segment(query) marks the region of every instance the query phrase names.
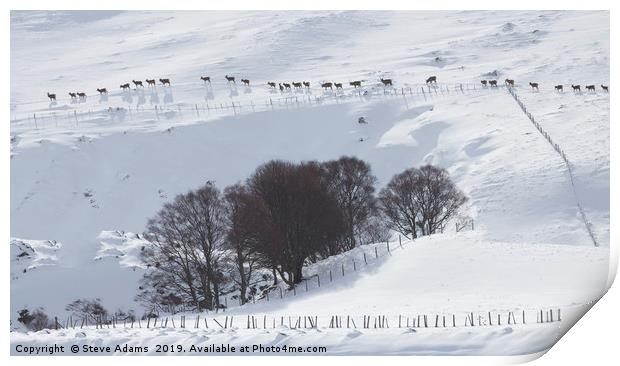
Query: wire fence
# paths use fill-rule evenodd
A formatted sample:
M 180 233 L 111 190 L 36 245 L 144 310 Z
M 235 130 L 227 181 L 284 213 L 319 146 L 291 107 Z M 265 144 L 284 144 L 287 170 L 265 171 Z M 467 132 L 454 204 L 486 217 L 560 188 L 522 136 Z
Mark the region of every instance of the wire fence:
M 565 164 L 566 165 L 572 189 L 577 205 L 581 220 L 584 224 L 587 232 L 595 247 L 600 246 L 594 234 L 591 223 L 588 219 L 579 199 L 575 184 L 575 180 L 572 165 L 564 151 L 558 143 L 554 142 L 551 136 L 533 116 L 528 110 L 524 103 L 522 102 L 513 88 L 508 87 L 507 90 L 518 104 L 523 112 L 528 118 L 540 133 L 560 156 Z
M 335 104 L 357 101 L 363 102 L 375 100 L 379 98 L 402 98 L 405 103 L 412 99 L 428 101 L 440 96 L 446 96 L 456 94 L 469 94 L 497 90 L 499 87 L 483 87 L 476 84 L 466 83 L 457 84 L 417 84 L 399 88 L 381 88 L 375 87 L 364 89 L 349 89 L 324 92 L 319 95 L 303 93 L 299 94 L 292 92 L 260 99 L 209 101 L 204 101 L 192 103 L 162 104 L 155 104 L 151 106 L 139 105 L 108 106 L 107 108 L 73 108 L 67 106 L 52 110 L 22 114 L 14 113 L 11 117 L 12 128 L 31 129 L 38 130 L 54 128 L 73 129 L 89 124 L 109 126 L 109 122 L 123 123 L 142 120 L 161 121 L 172 120 L 179 121 L 179 119 L 187 121 L 200 120 L 210 116 L 231 115 L 262 111 L 277 110 Z
M 562 321 L 562 312 L 560 308 L 543 308 L 539 309 L 496 311 L 475 311 L 463 313 L 416 313 L 389 315 L 383 314 L 349 315 L 345 314 L 323 315 L 286 315 L 256 314 L 209 316 L 199 315 L 188 317 L 184 315 L 157 317 L 150 317 L 145 319 L 96 316 L 68 316 L 65 322 L 60 322 L 56 316 L 53 325 L 54 329 L 156 329 L 160 328 L 199 329 L 244 329 L 261 330 L 281 328 L 296 329 L 385 329 L 396 328 L 400 329 L 439 328 L 465 328 L 557 323 Z

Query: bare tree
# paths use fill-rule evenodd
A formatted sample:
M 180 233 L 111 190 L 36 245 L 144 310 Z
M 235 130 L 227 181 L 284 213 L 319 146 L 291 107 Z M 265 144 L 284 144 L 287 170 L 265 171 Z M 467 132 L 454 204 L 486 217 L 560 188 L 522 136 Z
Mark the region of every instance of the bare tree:
M 247 224 L 252 218 L 251 213 L 255 206 L 254 201 L 255 197 L 251 196 L 246 187 L 240 184 L 236 184 L 225 188 L 224 195 L 228 231 L 227 234 L 227 247 L 232 251 L 232 261 L 236 274 L 231 277 L 239 288 L 240 294 L 241 304 L 248 302 L 247 292 L 250 285 L 255 268 L 258 263 L 258 258 L 252 235 L 248 230 L 251 226 Z
M 31 312 L 27 309 L 23 309 L 18 312 L 19 316 L 17 320 L 21 323 L 28 329 L 36 332 L 45 329 L 50 329 L 54 327 L 54 324 L 49 318 L 42 308 L 38 308 Z
M 221 277 L 217 270 L 217 263 L 223 247 L 226 231 L 225 211 L 220 191 L 211 182 L 207 182 L 204 186 L 195 191 L 191 191 L 184 195 L 179 196 L 176 200 L 180 213 L 188 223 L 187 237 L 195 247 L 193 259 L 197 270 L 202 292 L 208 309 L 219 307 L 219 281 Z
M 72 302 L 66 306 L 66 310 L 71 312 L 76 315 L 86 319 L 90 319 L 95 322 L 102 322 L 109 312 L 101 304 L 101 300 L 98 298 L 94 299 L 79 299 Z
M 291 286 L 302 281 L 302 267 L 307 258 L 321 250 L 338 242 L 345 233 L 337 200 L 328 188 L 322 175 L 322 168 L 315 162 L 296 164 L 280 161 L 271 161 L 259 167 L 249 179 L 247 184 L 250 193 L 256 197 L 252 218 L 249 223 L 255 236 L 255 245 L 267 268 L 274 268 L 284 282 Z
M 392 228 L 406 236 L 415 238 L 419 235 L 429 235 L 441 230 L 449 220 L 457 214 L 458 210 L 467 200 L 465 196 L 454 184 L 450 179 L 446 170 L 429 165 L 425 165 L 419 169 L 412 168 L 394 176 L 388 184 L 379 194 L 382 210 Z
M 390 227 L 394 230 L 399 232 L 406 237 L 417 238 L 417 221 L 420 209 L 415 199 L 415 191 L 418 185 L 419 173 L 417 169 L 412 168 L 394 176 L 392 178 L 385 188 L 380 191 L 379 196 L 381 207 Z
M 347 232 L 346 238 L 342 250 L 344 251 L 349 250 L 355 247 L 357 243 L 356 237 L 360 237 L 364 235 L 363 230 L 370 227 L 366 225 L 375 207 L 374 186 L 377 180 L 375 176 L 371 174 L 371 168 L 369 164 L 357 158 L 344 156 L 339 159 L 327 162 L 322 164 L 324 172 L 329 188 L 335 196 L 342 213 Z
M 177 196 L 173 203 L 167 203 L 148 224 L 145 236 L 152 244 L 151 249 L 145 253 L 145 262 L 156 271 L 163 271 L 167 288 L 173 287 L 177 290 L 175 295 L 188 294 L 197 309 L 212 309 L 219 306 L 219 285 L 222 277 L 217 265 L 226 234 L 224 208 L 219 190 L 211 182 L 196 190 Z M 156 278 L 150 285 L 156 284 L 161 288 L 161 278 Z M 152 295 L 142 297 L 153 299 Z M 147 277 L 145 285 L 150 284 Z
M 147 293 L 143 298 L 156 299 L 152 296 L 162 295 L 160 291 L 165 292 L 164 288 L 171 289 L 177 294 L 184 294 L 189 296 L 191 302 L 198 310 L 202 309 L 199 293 L 194 263 L 195 255 L 195 249 L 188 233 L 190 229 L 185 217 L 181 214 L 177 200 L 171 203 L 166 203 L 153 219 L 149 220 L 145 237 L 151 243 L 151 247 L 143 253 L 143 260 L 153 273 L 147 272 L 142 285 L 147 288 L 154 287 L 157 292 L 149 297 Z
M 415 198 L 420 208 L 420 217 L 419 227 L 423 235 L 430 235 L 442 230 L 448 220 L 449 220 L 457 214 L 458 210 L 467 200 L 463 192 L 458 189 L 451 180 L 446 170 L 430 165 L 426 165 L 419 169 L 418 180 L 419 186 L 415 193 Z

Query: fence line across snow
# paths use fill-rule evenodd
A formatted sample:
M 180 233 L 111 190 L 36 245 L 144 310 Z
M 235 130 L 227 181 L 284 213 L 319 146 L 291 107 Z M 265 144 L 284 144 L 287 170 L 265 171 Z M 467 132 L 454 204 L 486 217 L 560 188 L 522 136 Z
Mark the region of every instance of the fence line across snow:
M 558 143 L 554 142 L 551 136 L 534 117 L 528 110 L 515 91 L 513 87 L 508 87 L 507 90 L 508 91 L 524 113 L 538 131 L 561 157 L 567 168 L 569 178 L 572 189 L 577 205 L 581 220 L 584 224 L 587 232 L 595 247 L 600 246 L 593 232 L 591 223 L 588 219 L 579 199 L 575 184 L 574 174 L 573 172 L 572 165 L 564 151 Z
M 556 323 L 562 321 L 562 313 L 560 308 L 542 308 L 536 309 L 505 311 L 475 311 L 464 313 L 416 313 L 389 315 L 381 314 L 349 315 L 345 314 L 323 315 L 272 315 L 262 314 L 224 315 L 217 317 L 198 314 L 194 317 L 189 317 L 185 315 L 174 315 L 159 317 L 140 318 L 96 317 L 93 321 L 86 317 L 81 318 L 70 316 L 64 323 L 60 323 L 57 316 L 54 320 L 54 329 L 155 329 L 159 328 L 202 329 L 274 329 L 279 327 L 293 329 L 338 329 L 342 328 L 351 329 L 385 329 L 396 328 L 400 329 L 437 328 L 462 328 Z
M 181 115 L 185 113 L 190 113 L 190 117 L 200 118 L 203 114 L 219 113 L 235 115 L 246 112 L 277 110 L 307 106 L 344 103 L 357 100 L 364 101 L 379 97 L 386 97 L 403 98 L 406 103 L 408 98 L 422 96 L 426 101 L 437 96 L 448 95 L 456 93 L 466 94 L 482 91 L 492 91 L 499 88 L 485 88 L 472 84 L 439 84 L 437 85 L 414 85 L 398 88 L 393 88 L 377 90 L 367 94 L 361 91 L 352 91 L 348 94 L 334 92 L 327 95 L 316 96 L 308 94 L 291 95 L 277 98 L 271 97 L 259 101 L 251 100 L 234 100 L 219 102 L 211 102 L 168 104 L 161 105 L 157 104 L 151 107 L 140 105 L 119 106 L 104 108 L 79 110 L 78 108 L 43 111 L 11 117 L 11 122 L 16 128 L 20 125 L 37 130 L 44 128 L 77 128 L 82 123 L 105 123 L 116 120 L 119 122 L 134 121 L 137 117 L 158 120 L 165 120 L 171 115 Z

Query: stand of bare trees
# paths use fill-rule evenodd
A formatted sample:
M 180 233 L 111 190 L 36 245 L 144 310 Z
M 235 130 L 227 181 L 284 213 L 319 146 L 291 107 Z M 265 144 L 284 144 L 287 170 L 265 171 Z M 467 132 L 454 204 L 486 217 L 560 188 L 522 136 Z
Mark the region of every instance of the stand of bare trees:
M 179 308 L 193 308 L 197 310 L 215 310 L 228 306 L 220 303 L 220 295 L 238 293 L 240 305 L 254 299 L 259 291 L 268 294 L 273 287 L 266 283 L 271 279 L 275 286 L 280 279 L 291 288 L 303 281 L 302 272 L 304 265 L 350 250 L 356 246 L 389 239 L 391 228 L 408 236 L 428 235 L 439 231 L 467 199 L 451 182 L 446 171 L 432 166 L 410 169 L 398 175 L 375 197 L 376 179 L 367 163 L 353 157 L 342 158 L 322 163 L 312 161 L 297 163 L 275 160 L 263 164 L 244 182 L 227 187 L 222 194 L 211 181 L 196 190 L 179 195 L 160 210 L 148 223 L 145 236 L 152 244 L 143 250 L 143 259 L 149 269 L 142 280 L 137 298 L 156 312 L 174 313 Z
M 430 235 L 443 230 L 447 222 L 457 214 L 458 210 L 467 200 L 465 196 L 454 184 L 445 170 L 431 165 L 427 165 L 419 168 L 412 168 L 394 176 L 385 188 L 379 194 L 382 210 L 391 228 L 408 237 L 414 238 L 425 235 Z

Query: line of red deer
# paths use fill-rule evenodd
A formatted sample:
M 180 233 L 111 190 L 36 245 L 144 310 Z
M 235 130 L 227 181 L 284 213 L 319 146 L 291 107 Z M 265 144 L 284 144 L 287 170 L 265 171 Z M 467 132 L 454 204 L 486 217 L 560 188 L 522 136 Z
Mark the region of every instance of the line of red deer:
M 344 84 L 333 82 L 324 82 L 319 85 L 324 89 L 328 89 L 333 90 L 333 86 L 337 89 L 342 89 Z M 486 87 L 488 85 L 492 87 L 498 87 L 498 81 L 494 79 L 492 80 L 480 80 L 481 84 Z M 310 82 L 303 81 L 301 82 L 292 82 L 293 87 L 299 89 L 303 87 L 310 88 Z M 81 92 L 77 93 L 69 92 L 70 99 L 82 98 L 86 98 L 86 94 Z M 286 89 L 291 89 L 291 83 L 282 82 L 277 84 L 278 88 L 282 91 Z M 349 81 L 349 85 L 355 88 L 362 88 L 362 80 Z M 393 86 L 393 80 L 389 79 L 379 78 L 384 87 Z M 437 83 L 437 76 L 431 76 L 426 79 L 426 84 Z M 159 81 L 163 86 L 167 85 L 170 86 L 170 79 L 166 78 L 160 78 Z M 205 83 L 211 84 L 211 80 L 210 76 L 201 76 L 200 79 Z M 144 79 L 149 86 L 156 86 L 156 79 Z M 574 92 L 581 92 L 581 85 L 570 84 Z M 513 79 L 505 79 L 505 84 L 514 88 L 515 82 Z M 138 80 L 131 80 L 135 87 L 143 87 L 142 81 Z M 533 89 L 539 90 L 539 84 L 536 82 L 529 82 L 529 86 Z M 597 91 L 595 85 L 585 85 L 586 90 L 594 92 Z M 225 79 L 230 83 L 231 82 L 236 84 L 235 77 L 231 76 L 225 75 Z M 121 90 L 126 90 L 130 89 L 130 83 L 125 83 L 120 85 Z M 96 90 L 102 95 L 108 93 L 107 88 L 97 88 Z M 56 101 L 56 94 L 47 92 L 47 96 L 52 101 Z M 559 92 L 563 92 L 563 85 L 554 85 L 554 89 Z M 276 83 L 270 81 L 266 84 L 271 88 L 276 89 Z M 249 79 L 241 79 L 242 83 L 247 86 L 251 85 Z M 600 86 L 603 91 L 609 92 L 609 87 L 602 84 Z

